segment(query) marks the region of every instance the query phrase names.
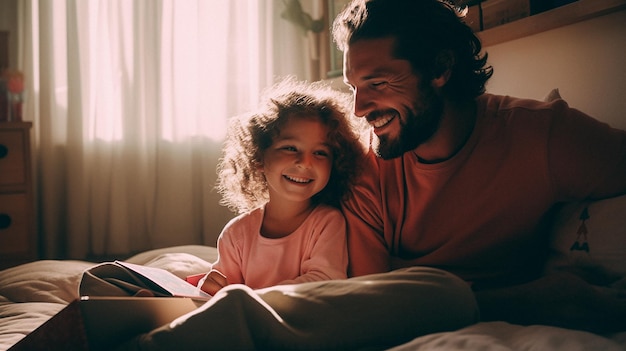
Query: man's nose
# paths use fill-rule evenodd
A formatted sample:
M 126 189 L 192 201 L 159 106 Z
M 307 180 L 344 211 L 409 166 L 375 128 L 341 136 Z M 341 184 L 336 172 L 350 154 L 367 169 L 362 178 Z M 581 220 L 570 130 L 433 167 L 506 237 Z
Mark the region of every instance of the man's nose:
M 353 93 L 353 98 L 354 112 L 355 116 L 360 117 L 364 117 L 375 109 L 375 104 L 371 96 L 368 95 L 365 90 L 361 89 L 355 89 Z

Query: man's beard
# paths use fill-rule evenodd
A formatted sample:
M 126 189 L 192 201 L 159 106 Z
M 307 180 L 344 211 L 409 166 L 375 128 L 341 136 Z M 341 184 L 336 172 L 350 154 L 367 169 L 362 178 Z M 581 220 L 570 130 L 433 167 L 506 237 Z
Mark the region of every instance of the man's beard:
M 406 121 L 398 117 L 401 127 L 399 135 L 392 139 L 386 135 L 378 136 L 373 133 L 372 144 L 372 148 L 378 156 L 386 160 L 402 156 L 405 152 L 413 150 L 423 143 L 431 138 L 438 129 L 443 113 L 443 102 L 441 98 L 435 94 L 431 87 L 423 87 L 420 90 L 420 101 L 415 104 L 412 109 L 406 117 Z

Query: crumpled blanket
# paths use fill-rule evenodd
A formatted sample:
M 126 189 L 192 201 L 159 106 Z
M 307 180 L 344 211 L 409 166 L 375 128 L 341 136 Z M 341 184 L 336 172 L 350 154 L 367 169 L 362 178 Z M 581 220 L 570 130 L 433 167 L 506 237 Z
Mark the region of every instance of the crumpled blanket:
M 502 322 L 482 322 L 457 331 L 438 333 L 422 336 L 388 351 L 465 351 L 469 350 L 492 351 L 528 351 L 537 350 L 548 351 L 552 350 L 573 351 L 626 351 L 626 332 L 605 337 L 587 332 L 541 325 L 523 326 Z
M 58 261 L 44 260 L 26 264 L 0 271 L 0 350 L 6 350 L 40 325 L 57 313 L 78 296 L 78 284 L 84 270 L 94 265 L 94 262 L 78 261 Z M 389 349 L 390 351 L 455 350 L 507 351 L 512 350 L 561 350 L 565 351 L 588 350 L 602 350 L 613 351 L 626 350 L 626 332 L 605 336 L 567 329 L 539 325 L 529 326 L 521 326 L 503 322 L 482 322 L 454 331 L 426 335 Z M 132 257 L 127 262 L 163 268 L 181 277 L 208 271 L 217 254 L 216 249 L 211 247 L 191 245 L 147 251 Z
M 78 297 L 78 287 L 83 271 L 97 263 L 92 262 L 72 260 L 41 260 L 10 268 L 0 271 L 0 350 L 6 350 L 57 313 L 72 301 Z M 188 275 L 206 272 L 211 269 L 211 264 L 217 257 L 216 248 L 196 245 L 188 245 L 147 251 L 129 258 L 128 262 L 162 268 L 167 270 L 182 278 Z

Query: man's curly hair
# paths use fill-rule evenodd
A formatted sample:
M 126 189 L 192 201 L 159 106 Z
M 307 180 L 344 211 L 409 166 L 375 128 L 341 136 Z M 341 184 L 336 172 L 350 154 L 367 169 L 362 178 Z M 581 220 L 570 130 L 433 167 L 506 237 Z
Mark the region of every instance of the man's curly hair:
M 297 81 L 293 78 L 287 78 L 266 90 L 259 108 L 254 112 L 231 118 L 222 156 L 218 165 L 217 189 L 222 196 L 221 204 L 238 213 L 243 213 L 261 206 L 269 200 L 268 187 L 262 169 L 264 151 L 270 147 L 289 118 L 316 118 L 324 125 L 328 127 L 328 141 L 332 151 L 332 164 L 330 177 L 327 186 L 312 198 L 314 204 L 322 203 L 338 207 L 350 189 L 358 172 L 365 149 L 364 144 L 360 142 L 356 118 L 351 118 L 349 94 L 339 92 L 320 82 L 310 83 Z
M 420 73 L 425 81 L 429 81 L 439 76 L 447 69 L 451 69 L 452 73 L 449 81 L 444 88 L 450 98 L 463 101 L 474 98 L 485 92 L 485 85 L 493 73 L 493 68 L 487 64 L 487 53 L 483 53 L 481 41 L 464 21 L 464 12 L 450 0 L 352 0 L 333 21 L 333 41 L 342 52 L 350 45 L 360 40 L 391 37 L 395 39 L 394 57 L 409 60 L 414 71 Z

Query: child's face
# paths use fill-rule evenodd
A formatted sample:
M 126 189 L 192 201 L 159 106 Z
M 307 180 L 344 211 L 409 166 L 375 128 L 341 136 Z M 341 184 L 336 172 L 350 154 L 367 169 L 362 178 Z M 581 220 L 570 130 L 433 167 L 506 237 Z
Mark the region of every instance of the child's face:
M 330 147 L 327 143 L 328 128 L 315 118 L 291 117 L 281 128 L 280 135 L 275 138 L 272 145 L 263 153 L 263 170 L 269 189 L 270 201 L 279 201 L 283 200 L 299 202 L 309 201 L 311 197 L 322 190 L 328 182 L 332 166 L 332 152 Z

